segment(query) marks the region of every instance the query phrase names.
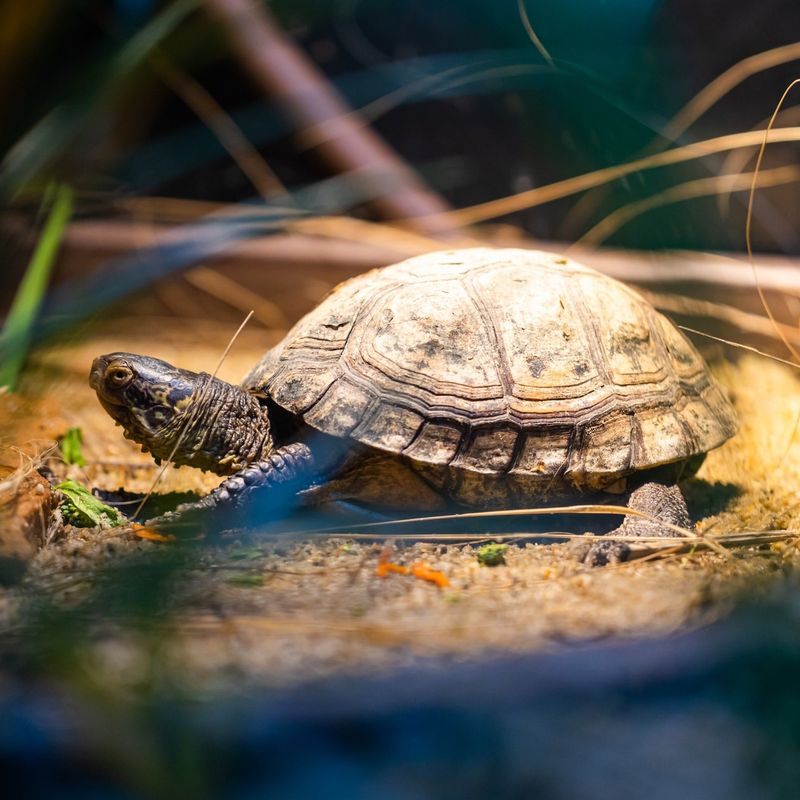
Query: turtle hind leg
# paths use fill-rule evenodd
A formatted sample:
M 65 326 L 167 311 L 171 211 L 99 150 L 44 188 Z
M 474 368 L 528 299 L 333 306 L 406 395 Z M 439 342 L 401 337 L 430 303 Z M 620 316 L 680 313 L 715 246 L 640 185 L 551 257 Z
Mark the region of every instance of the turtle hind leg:
M 622 524 L 605 535 L 615 538 L 593 543 L 582 559 L 587 565 L 596 566 L 626 561 L 630 554 L 629 544 L 615 537 L 675 537 L 681 535 L 675 530 L 675 526 L 687 530 L 692 530 L 693 526 L 691 522 L 685 500 L 678 486 L 653 482 L 649 482 L 640 486 L 630 494 L 627 505 L 631 510 L 645 513 L 649 518 L 631 515 L 626 516 Z
M 249 522 L 260 522 L 278 517 L 283 513 L 287 513 L 296 502 L 297 493 L 311 482 L 313 470 L 313 456 L 307 445 L 300 443 L 293 443 L 277 449 L 263 461 L 251 463 L 226 479 L 206 496 L 195 502 L 181 504 L 175 510 L 145 522 L 147 527 L 159 527 L 181 525 L 197 526 L 205 530 L 211 528 L 222 530 L 227 524 L 231 527 L 247 527 Z

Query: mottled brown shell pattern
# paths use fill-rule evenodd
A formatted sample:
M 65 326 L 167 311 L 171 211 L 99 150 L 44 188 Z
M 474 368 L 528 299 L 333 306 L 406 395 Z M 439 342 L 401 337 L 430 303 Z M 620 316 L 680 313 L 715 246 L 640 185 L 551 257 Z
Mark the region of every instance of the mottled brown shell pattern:
M 735 412 L 692 345 L 672 323 L 623 284 L 556 254 L 524 250 L 479 248 L 431 253 L 361 275 L 339 286 L 314 310 L 303 318 L 243 381 L 247 388 L 267 391 L 276 402 L 321 431 L 428 464 L 487 474 L 565 480 L 576 486 L 601 486 L 617 476 L 685 459 L 718 446 L 736 431 Z

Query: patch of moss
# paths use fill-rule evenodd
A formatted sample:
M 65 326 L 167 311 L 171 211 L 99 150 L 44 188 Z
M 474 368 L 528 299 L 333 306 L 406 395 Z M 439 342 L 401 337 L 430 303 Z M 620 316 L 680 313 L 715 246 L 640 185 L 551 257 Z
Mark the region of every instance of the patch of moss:
M 506 544 L 492 543 L 480 547 L 477 552 L 477 557 L 478 561 L 482 566 L 493 567 L 505 564 L 505 554 L 509 546 Z

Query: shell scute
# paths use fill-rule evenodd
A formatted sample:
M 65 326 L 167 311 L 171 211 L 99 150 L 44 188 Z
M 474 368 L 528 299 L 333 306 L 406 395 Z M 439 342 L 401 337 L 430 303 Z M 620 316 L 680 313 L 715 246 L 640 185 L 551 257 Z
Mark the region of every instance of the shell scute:
M 669 370 L 667 359 L 658 339 L 653 334 L 650 308 L 639 296 L 620 291 L 616 284 L 607 279 L 595 280 L 588 276 L 580 279 L 584 295 L 590 295 L 592 312 L 607 309 L 605 316 L 593 316 L 588 323 L 596 326 L 602 351 L 600 356 L 607 369 L 609 379 L 619 387 L 634 384 L 657 384 L 665 379 Z
M 482 323 L 492 336 L 495 360 L 507 366 L 507 379 L 505 389 L 515 410 L 523 414 L 535 409 L 537 401 L 584 396 L 601 385 L 601 376 L 591 358 L 590 348 L 579 305 L 571 300 L 568 283 L 571 276 L 552 275 L 542 268 L 537 281 L 535 268 L 530 276 L 520 277 L 518 268 L 510 264 L 504 267 L 478 272 L 470 281 L 473 296 L 482 313 Z
M 579 461 L 581 474 L 588 475 L 598 474 L 621 475 L 629 471 L 634 444 L 633 428 L 635 421 L 630 414 L 615 414 L 596 424 L 587 427 L 583 434 L 581 446 L 573 455 Z
M 383 405 L 366 414 L 365 418 L 357 428 L 351 432 L 353 437 L 364 444 L 390 450 L 392 452 L 401 452 L 412 442 L 424 421 L 420 414 L 399 405 L 391 406 Z
M 323 394 L 304 414 L 304 418 L 307 423 L 334 436 L 348 436 L 361 422 L 368 409 L 375 399 L 375 394 L 351 382 L 343 381 L 339 384 L 332 384 L 332 389 Z
M 442 424 L 434 422 L 426 422 L 415 440 L 402 451 L 404 455 L 414 460 L 435 465 L 448 465 L 454 459 L 463 436 L 463 432 L 460 428 L 450 424 Z
M 504 473 L 510 469 L 515 450 L 515 446 L 519 436 L 519 432 L 511 428 L 497 429 L 486 428 L 477 430 L 471 437 L 465 450 L 453 463 L 454 466 L 478 472 L 497 473 Z
M 396 288 L 384 295 L 359 326 L 359 335 L 351 340 L 343 353 L 344 358 L 355 370 L 364 369 L 378 382 L 398 388 L 411 395 L 466 395 L 474 399 L 502 397 L 502 387 L 498 372 L 498 364 L 492 353 L 492 343 L 486 335 L 462 285 L 454 281 L 445 280 L 421 289 L 417 284 Z

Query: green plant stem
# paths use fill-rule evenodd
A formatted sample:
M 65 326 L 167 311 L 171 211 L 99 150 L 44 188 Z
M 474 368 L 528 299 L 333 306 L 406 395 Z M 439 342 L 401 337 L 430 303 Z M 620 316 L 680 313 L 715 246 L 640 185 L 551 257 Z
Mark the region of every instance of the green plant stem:
M 67 224 L 71 216 L 73 207 L 73 191 L 69 186 L 61 184 L 56 188 L 52 206 L 10 310 L 0 337 L 0 387 L 10 390 L 14 389 L 28 350 L 32 332 L 49 280 L 53 264 Z

